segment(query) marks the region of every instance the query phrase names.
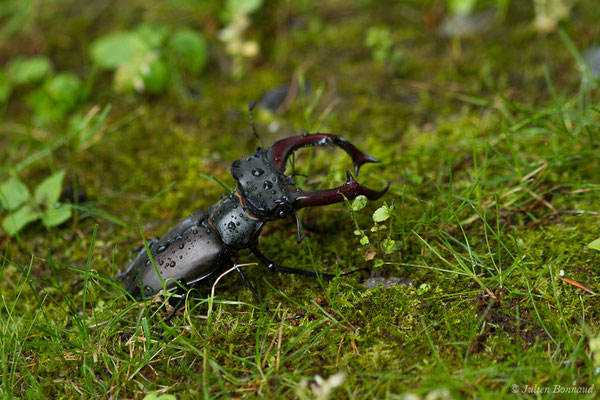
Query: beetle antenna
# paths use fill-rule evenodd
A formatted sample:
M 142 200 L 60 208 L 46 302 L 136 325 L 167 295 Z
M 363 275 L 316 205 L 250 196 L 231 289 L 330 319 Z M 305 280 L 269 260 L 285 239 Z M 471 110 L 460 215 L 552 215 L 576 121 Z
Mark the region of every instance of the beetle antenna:
M 256 103 L 255 101 L 251 101 L 249 104 L 248 109 L 249 111 L 250 121 L 253 131 L 254 135 L 258 138 L 261 144 L 261 148 L 262 146 L 264 149 L 264 144 L 262 139 L 258 134 L 255 127 L 253 119 L 253 115 L 252 112 L 256 105 Z

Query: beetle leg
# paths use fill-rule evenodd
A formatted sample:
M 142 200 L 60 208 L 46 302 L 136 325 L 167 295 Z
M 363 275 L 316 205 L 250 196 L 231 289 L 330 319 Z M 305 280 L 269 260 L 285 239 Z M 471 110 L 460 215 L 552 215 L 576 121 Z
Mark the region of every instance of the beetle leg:
M 324 271 L 319 271 L 304 269 L 288 267 L 281 266 L 276 263 L 265 256 L 264 253 L 255 247 L 250 249 L 255 256 L 272 272 L 278 272 L 312 277 L 316 278 L 318 276 L 326 280 L 330 280 L 336 277 L 336 274 L 332 274 Z M 349 275 L 362 270 L 368 270 L 368 268 L 361 268 L 351 271 L 339 274 L 339 276 L 344 276 Z
M 180 308 L 182 308 L 185 303 L 187 297 L 189 293 L 189 292 L 193 289 L 189 288 L 185 290 L 184 290 L 181 296 L 178 300 L 173 307 L 173 308 L 169 314 L 163 321 L 166 325 L 170 323 L 170 321 Z
M 355 175 L 358 175 L 360 166 L 366 163 L 380 163 L 379 159 L 364 154 L 348 141 L 340 136 L 329 134 L 316 133 L 314 134 L 306 134 L 299 136 L 291 137 L 277 141 L 268 149 L 268 158 L 280 172 L 284 172 L 287 159 L 292 152 L 302 147 L 323 146 L 337 146 L 341 148 L 349 154 L 354 164 Z
M 256 289 L 252 284 L 244 272 L 239 268 L 234 269 L 238 272 L 244 283 L 247 287 L 252 293 L 255 298 L 260 305 L 269 315 L 273 317 L 278 321 L 280 321 L 278 317 L 271 311 L 266 303 L 262 299 L 258 293 Z
M 389 187 L 390 183 L 381 191 L 377 191 L 363 186 L 356 181 L 349 171 L 347 171 L 347 180 L 342 186 L 330 189 L 313 191 L 307 191 L 299 190 L 292 194 L 295 198 L 294 209 L 297 210 L 304 207 L 315 206 L 320 206 L 332 204 L 344 201 L 344 198 L 352 200 L 360 195 L 364 195 L 370 200 L 377 200 L 385 194 Z

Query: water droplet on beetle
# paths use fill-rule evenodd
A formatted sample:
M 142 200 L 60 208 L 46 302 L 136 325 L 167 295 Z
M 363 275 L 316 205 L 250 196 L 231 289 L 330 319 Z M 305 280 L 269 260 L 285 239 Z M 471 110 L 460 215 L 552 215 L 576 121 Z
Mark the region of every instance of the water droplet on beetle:
M 234 222 L 230 222 L 229 224 L 228 222 L 227 228 L 230 230 L 235 230 L 236 228 L 236 224 Z
M 159 260 L 159 264 L 161 267 L 164 263 L 164 260 L 160 259 L 162 260 Z
M 266 190 L 268 190 L 272 188 L 273 184 L 272 182 L 268 181 L 264 181 L 263 188 Z
M 179 248 L 179 249 L 183 249 L 185 247 L 185 243 L 180 243 Z
M 166 242 L 168 243 L 162 244 L 162 245 L 158 247 L 157 252 L 157 253 L 161 253 L 165 251 L 168 247 L 170 243 Z
M 171 261 L 169 264 L 170 267 L 172 268 L 176 266 L 176 262 L 175 261 Z
M 252 175 L 255 176 L 259 176 L 263 174 L 264 172 L 265 171 L 259 168 L 256 168 L 252 170 Z

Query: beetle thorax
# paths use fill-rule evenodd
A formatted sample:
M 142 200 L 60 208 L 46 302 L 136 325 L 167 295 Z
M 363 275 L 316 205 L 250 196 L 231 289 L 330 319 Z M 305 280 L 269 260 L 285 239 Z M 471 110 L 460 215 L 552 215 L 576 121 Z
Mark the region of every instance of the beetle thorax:
M 292 179 L 277 170 L 268 159 L 266 150 L 258 148 L 256 153 L 250 157 L 236 161 L 232 164 L 231 172 L 237 183 L 236 191 L 240 196 L 245 209 L 253 216 L 265 221 L 279 219 L 293 212 L 293 200 L 290 195 L 294 188 Z
M 227 245 L 236 248 L 246 248 L 256 243 L 259 234 L 264 222 L 247 214 L 241 204 L 238 196 L 234 193 L 223 195 L 220 200 L 209 208 L 209 224 L 218 231 L 223 242 Z

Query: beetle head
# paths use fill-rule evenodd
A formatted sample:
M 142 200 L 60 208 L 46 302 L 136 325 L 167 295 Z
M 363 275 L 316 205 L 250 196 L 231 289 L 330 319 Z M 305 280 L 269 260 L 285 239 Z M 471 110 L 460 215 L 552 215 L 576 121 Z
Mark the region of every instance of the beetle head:
M 256 153 L 250 157 L 235 161 L 232 165 L 231 172 L 237 183 L 237 192 L 241 196 L 244 207 L 248 210 L 251 215 L 266 221 L 282 218 L 289 214 L 294 212 L 293 201 L 291 191 L 295 190 L 293 180 L 278 170 L 268 159 L 266 150 L 258 148 Z
M 360 195 L 364 195 L 371 200 L 375 200 L 379 198 L 388 190 L 389 184 L 381 191 L 376 191 L 360 185 L 348 170 L 346 183 L 339 187 L 325 190 L 305 191 L 294 187 L 294 182 L 292 178 L 284 174 L 286 161 L 290 154 L 297 149 L 304 147 L 317 146 L 335 146 L 340 147 L 350 155 L 353 161 L 356 175 L 363 163 L 377 163 L 381 161 L 359 151 L 356 147 L 346 140 L 338 136 L 329 134 L 306 134 L 280 140 L 272 145 L 268 150 L 258 148 L 256 153 L 250 157 L 236 161 L 232 164 L 231 171 L 233 176 L 237 183 L 237 191 L 241 198 L 243 205 L 252 216 L 267 221 L 282 218 L 304 207 L 325 205 L 341 202 L 345 199 L 351 200 Z

